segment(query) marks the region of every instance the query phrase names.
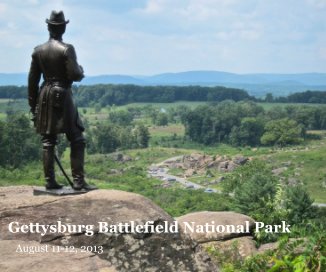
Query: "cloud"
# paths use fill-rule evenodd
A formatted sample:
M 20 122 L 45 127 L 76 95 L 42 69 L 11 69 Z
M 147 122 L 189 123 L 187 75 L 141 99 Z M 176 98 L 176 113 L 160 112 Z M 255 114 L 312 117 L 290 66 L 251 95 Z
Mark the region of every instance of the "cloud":
M 0 3 L 0 15 L 2 15 L 6 12 L 7 6 L 5 3 Z
M 326 72 L 325 58 L 326 36 L 326 23 L 324 19 L 326 0 L 277 0 L 271 1 L 249 0 L 138 0 L 121 0 L 117 1 L 97 0 L 90 1 L 80 0 L 39 1 L 35 0 L 22 1 L 4 0 L 0 4 L 0 19 L 1 51 L 6 53 L 0 63 L 0 72 L 13 71 L 20 72 L 28 70 L 30 55 L 34 46 L 45 41 L 48 36 L 45 20 L 53 9 L 64 10 L 66 18 L 70 20 L 64 39 L 75 45 L 78 57 L 88 74 L 122 73 L 133 74 L 151 74 L 163 72 L 201 69 L 224 70 L 235 72 L 301 72 L 315 69 Z
M 326 9 L 326 0 L 307 0 L 307 4 L 308 3 L 314 7 L 318 9 Z

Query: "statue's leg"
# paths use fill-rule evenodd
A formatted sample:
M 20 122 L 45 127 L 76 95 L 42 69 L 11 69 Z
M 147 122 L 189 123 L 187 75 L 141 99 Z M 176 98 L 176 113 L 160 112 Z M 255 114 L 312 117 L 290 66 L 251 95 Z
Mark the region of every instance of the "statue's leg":
M 56 135 L 42 135 L 43 155 L 43 164 L 44 174 L 46 182 L 46 186 L 45 184 L 46 189 L 60 189 L 64 186 L 62 185 L 57 183 L 55 179 L 54 160 L 55 150 L 55 146 L 57 142 L 57 138 Z
M 71 135 L 67 134 L 67 137 L 70 142 L 71 150 L 70 156 L 71 164 L 71 168 L 73 179 L 74 184 L 73 188 L 76 190 L 86 189 L 87 190 L 91 190 L 96 189 L 96 187 L 89 185 L 85 180 L 84 166 L 85 150 L 85 140 L 81 132 Z

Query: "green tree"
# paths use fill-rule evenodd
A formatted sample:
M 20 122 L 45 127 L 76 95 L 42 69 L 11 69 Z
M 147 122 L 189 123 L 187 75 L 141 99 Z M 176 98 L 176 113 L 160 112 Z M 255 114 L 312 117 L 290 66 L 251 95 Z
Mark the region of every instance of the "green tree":
M 270 217 L 275 207 L 269 203 L 273 202 L 276 192 L 276 186 L 278 183 L 277 179 L 273 176 L 272 176 L 270 172 L 266 172 L 268 168 L 264 164 L 256 163 L 257 164 L 250 165 L 247 169 L 248 171 L 241 183 L 234 189 L 235 208 L 239 211 L 250 216 L 253 216 L 257 221 L 261 220 L 267 222 L 266 218 Z M 259 166 L 266 169 L 261 169 L 257 168 L 258 164 Z
M 274 98 L 272 93 L 267 93 L 265 97 L 265 102 L 271 103 L 274 102 Z
M 25 115 L 21 114 L 12 114 L 7 116 L 7 120 L 3 123 L 0 123 L 0 129 L 1 147 L 0 162 L 2 166 L 7 166 L 16 168 L 30 161 L 38 159 L 40 154 L 40 144 L 39 139 L 34 130 L 31 126 L 31 122 Z
M 285 119 L 274 120 L 267 122 L 265 126 L 265 131 L 261 139 L 261 143 L 265 145 L 277 145 L 284 146 L 290 144 L 297 144 L 303 142 L 304 131 L 303 127 L 295 121 L 288 118 L 283 118 Z
M 136 138 L 132 131 L 131 127 L 116 127 L 117 133 L 117 135 L 119 143 L 117 147 L 118 148 L 124 149 L 128 149 L 137 148 Z
M 166 113 L 160 112 L 159 112 L 156 118 L 156 120 L 155 124 L 159 126 L 164 126 L 168 125 L 168 115 Z
M 4 166 L 7 154 L 6 155 L 7 146 L 5 144 L 5 131 L 6 133 L 5 127 L 5 123 L 0 120 L 0 152 L 0 165 L 3 166 Z
M 295 187 L 288 186 L 285 191 L 284 204 L 285 209 L 286 209 L 288 214 L 287 219 L 290 224 L 295 224 L 300 223 L 304 220 L 310 219 L 315 217 L 317 212 L 316 208 L 312 206 L 314 201 L 310 197 L 306 190 L 301 186 L 293 186 Z
M 246 117 L 241 120 L 241 122 L 240 126 L 236 126 L 232 128 L 232 130 L 230 134 L 230 141 L 232 145 L 239 146 L 244 146 L 246 145 L 255 146 L 260 144 L 260 139 L 263 133 L 264 129 L 264 127 L 263 120 L 258 118 L 250 117 Z
M 117 124 L 121 126 L 129 126 L 133 120 L 133 116 L 132 112 L 125 110 L 114 110 L 116 111 L 111 111 L 109 115 L 109 118 L 111 122 Z
M 102 107 L 103 106 L 99 103 L 96 103 L 94 107 L 94 109 L 95 113 L 99 113 L 101 111 Z
M 269 120 L 273 120 L 280 119 L 288 117 L 288 113 L 287 112 L 284 108 L 285 107 L 277 106 L 273 106 L 272 108 L 267 111 L 266 116 Z
M 90 149 L 96 151 L 94 152 L 103 153 L 108 153 L 113 152 L 117 149 L 119 145 L 119 141 L 117 131 L 117 126 L 112 124 L 101 124 L 103 125 L 98 125 L 96 128 L 91 131 L 91 136 L 92 140 L 90 143 L 94 145 Z
M 139 147 L 144 148 L 148 147 L 150 136 L 150 134 L 148 128 L 142 124 L 140 124 L 134 129 L 134 133 L 136 140 L 138 148 Z

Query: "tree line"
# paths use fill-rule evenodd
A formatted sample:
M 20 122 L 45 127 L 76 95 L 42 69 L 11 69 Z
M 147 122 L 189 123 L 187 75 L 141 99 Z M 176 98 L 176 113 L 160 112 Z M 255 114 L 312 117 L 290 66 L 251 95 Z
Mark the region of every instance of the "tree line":
M 298 92 L 291 94 L 285 97 L 274 97 L 272 93 L 270 93 L 266 94 L 265 98 L 259 100 L 260 102 L 279 103 L 315 103 L 322 104 L 326 103 L 326 90 L 324 91 L 314 91 L 308 90 L 304 92 Z
M 91 106 L 98 103 L 102 106 L 113 105 L 121 105 L 138 102 L 142 102 L 165 103 L 179 101 L 222 101 L 227 99 L 231 99 L 235 101 L 245 100 L 247 99 L 254 100 L 254 97 L 250 96 L 246 91 L 239 89 L 222 87 L 180 86 L 144 86 L 121 84 L 117 85 L 109 84 L 100 84 L 96 85 L 89 85 L 73 86 L 73 91 L 76 101 L 79 106 Z M 20 87 L 16 86 L 0 86 L 0 98 L 12 99 L 27 98 L 27 88 L 24 86 Z
M 92 103 L 100 103 L 100 106 L 115 105 L 120 105 L 137 102 L 165 103 L 179 101 L 222 101 L 227 99 L 231 99 L 235 101 L 239 101 L 248 99 L 251 100 L 255 100 L 246 91 L 234 88 L 216 87 L 184 86 L 148 86 L 126 85 L 94 85 L 90 86 L 80 86 L 76 92 L 75 98 L 79 106 L 88 106 Z
M 326 106 L 318 106 L 314 107 L 308 106 L 298 106 L 290 105 L 283 107 L 277 106 L 267 110 L 255 103 L 250 101 L 243 102 L 224 101 L 213 105 L 207 105 L 201 106 L 189 111 L 182 121 L 185 127 L 185 133 L 188 138 L 193 141 L 209 145 L 223 142 L 238 146 L 278 145 L 283 146 L 289 144 L 297 144 L 302 142 L 307 137 L 306 130 L 319 130 L 326 129 Z
M 308 90 L 304 92 L 299 92 L 291 94 L 285 97 L 274 97 L 272 93 L 268 93 L 262 100 L 249 95 L 245 90 L 233 88 L 229 88 L 218 86 L 214 87 L 192 86 L 143 86 L 127 84 L 120 84 L 116 85 L 110 84 L 98 84 L 96 85 L 87 85 L 73 86 L 73 91 L 77 101 L 80 106 L 92 106 L 93 104 L 100 103 L 100 106 L 114 105 L 121 105 L 130 103 L 141 102 L 163 103 L 179 101 L 221 101 L 230 99 L 235 101 L 250 100 L 258 102 L 283 103 L 326 103 L 326 91 L 314 91 Z M 0 86 L 0 99 L 19 99 L 27 97 L 27 86 Z
M 25 86 L 16 86 L 11 85 L 7 86 L 0 86 L 0 99 L 18 99 L 27 98 L 27 87 Z
M 144 148 L 148 147 L 150 136 L 149 132 L 147 127 L 142 124 L 140 124 L 133 126 L 124 126 L 114 123 L 106 122 L 108 123 L 99 123 L 94 127 L 89 129 L 87 133 L 87 152 L 90 154 L 94 154 L 99 153 L 103 154 L 125 149 Z

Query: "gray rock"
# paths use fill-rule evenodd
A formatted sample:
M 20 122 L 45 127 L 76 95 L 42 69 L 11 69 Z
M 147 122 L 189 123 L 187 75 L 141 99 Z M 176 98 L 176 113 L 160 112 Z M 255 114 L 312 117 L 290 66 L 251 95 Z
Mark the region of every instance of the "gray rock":
M 219 163 L 218 170 L 222 172 L 226 172 L 228 168 L 229 161 L 223 161 Z
M 132 158 L 131 157 L 127 155 L 123 155 L 122 161 L 125 162 L 132 161 Z
M 115 160 L 113 161 L 123 162 L 127 162 L 132 160 L 133 159 L 129 156 L 119 152 L 116 152 L 108 155 L 110 159 Z
M 248 158 L 240 155 L 237 156 L 236 155 L 233 159 L 233 162 L 236 164 L 240 165 L 244 165 L 248 160 Z
M 239 165 L 233 162 L 234 161 L 229 161 L 228 165 L 227 166 L 227 171 L 230 172 L 234 171 Z
M 295 245 L 292 251 L 295 254 L 301 254 L 304 252 L 306 243 L 308 242 L 307 238 L 290 238 L 287 242 L 287 244 L 293 244 Z M 258 248 L 257 253 L 262 254 L 267 252 L 268 251 L 273 251 L 277 249 L 279 245 L 279 242 L 275 242 L 271 243 L 263 244 Z
M 72 252 L 52 252 L 52 245 L 33 241 L 11 240 L 0 240 L 0 270 L 8 272 L 27 271 L 43 271 L 50 272 L 67 271 L 71 272 L 90 271 L 116 272 L 117 270 L 105 260 L 90 252 L 83 252 L 79 249 L 76 249 L 76 253 Z M 37 250 L 41 249 L 48 252 L 35 253 L 33 254 L 23 253 L 17 254 L 16 251 L 19 245 L 24 249 L 28 247 Z
M 74 246 L 77 250 L 82 246 L 103 246 L 104 254 L 96 254 L 97 259 L 89 258 L 89 261 L 96 260 L 101 261 L 98 267 L 87 268 L 87 256 L 84 269 L 78 271 L 115 271 L 102 269 L 103 265 L 107 268 L 114 269 L 118 271 L 159 271 L 163 269 L 167 271 L 216 271 L 217 269 L 204 252 L 200 251 L 196 244 L 182 233 L 150 233 L 146 234 L 122 233 L 98 233 L 98 222 L 106 222 L 110 225 L 116 225 L 133 221 L 137 223 L 144 223 L 148 221 L 154 221 L 156 225 L 174 223 L 174 219 L 146 198 L 136 194 L 114 190 L 96 190 L 82 195 L 61 197 L 33 196 L 31 187 L 0 188 L 0 194 L 4 195 L 0 200 L 0 240 L 11 240 L 11 248 L 15 245 L 14 241 L 24 240 L 31 244 L 36 243 L 64 246 Z M 57 225 L 59 220 L 62 224 L 79 225 L 94 225 L 94 235 L 88 236 L 83 233 L 52 233 L 42 236 L 38 233 L 9 233 L 8 224 L 15 221 L 23 224 L 38 223 L 42 225 Z M 0 271 L 28 271 L 25 269 L 16 269 L 15 263 L 19 263 L 22 255 L 11 251 L 12 258 L 10 264 L 1 257 L 0 262 Z M 34 271 L 61 271 L 60 263 L 57 270 L 54 263 L 50 270 L 36 269 Z M 43 263 L 53 255 L 44 254 Z M 34 264 L 26 262 L 24 266 L 29 267 Z M 76 258 L 83 258 L 84 255 L 76 254 Z M 66 269 L 71 265 L 66 262 Z
M 191 232 L 185 228 L 185 222 L 192 223 L 193 222 L 195 228 L 198 226 L 202 226 L 206 224 L 212 224 L 212 221 L 214 221 L 215 225 L 221 225 L 225 226 L 227 225 L 242 226 L 249 225 L 249 231 L 254 225 L 254 221 L 251 217 L 241 214 L 233 212 L 214 212 L 205 211 L 201 212 L 196 212 L 192 213 L 176 218 L 185 234 L 187 234 L 195 241 L 201 243 L 228 239 L 245 235 L 250 235 L 249 233 L 245 233 L 233 232 L 225 227 L 225 231 L 220 231 L 223 229 L 219 229 L 219 231 L 197 232 Z
M 109 174 L 114 175 L 122 173 L 117 169 L 110 169 L 109 172 Z
M 208 162 L 207 168 L 218 168 L 220 163 L 220 161 L 213 161 L 209 163 Z
M 291 166 L 292 162 L 290 161 L 285 161 L 287 162 L 283 162 L 282 165 L 282 166 L 287 167 Z
M 276 176 L 277 176 L 281 174 L 289 168 L 286 167 L 282 167 L 274 169 L 273 168 L 272 173 Z
M 296 185 L 300 182 L 295 178 L 291 177 L 290 177 L 289 177 L 287 181 L 288 181 L 288 185 L 293 185 L 291 186 Z
M 246 237 L 241 237 L 232 239 L 225 241 L 218 241 L 210 242 L 202 244 L 203 247 L 207 249 L 208 248 L 213 249 L 217 251 L 221 254 L 225 256 L 228 256 L 228 261 L 234 262 L 241 261 L 245 260 L 246 258 L 254 255 L 257 253 L 257 249 L 255 243 L 255 242 L 251 236 L 244 236 Z
M 109 154 L 109 158 L 110 158 L 115 161 L 121 161 L 119 162 L 123 161 L 123 156 L 125 156 L 121 153 L 111 153 L 113 154 Z

